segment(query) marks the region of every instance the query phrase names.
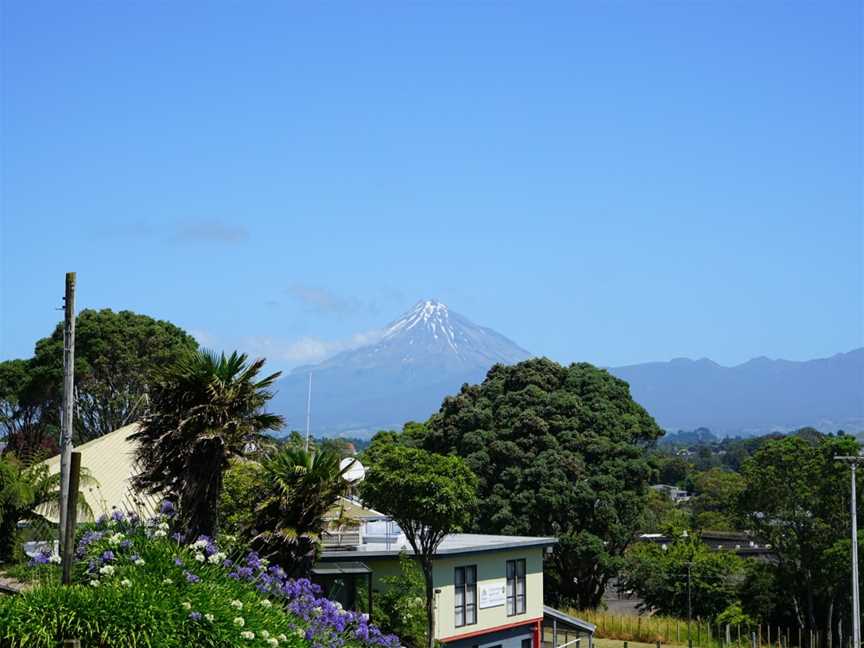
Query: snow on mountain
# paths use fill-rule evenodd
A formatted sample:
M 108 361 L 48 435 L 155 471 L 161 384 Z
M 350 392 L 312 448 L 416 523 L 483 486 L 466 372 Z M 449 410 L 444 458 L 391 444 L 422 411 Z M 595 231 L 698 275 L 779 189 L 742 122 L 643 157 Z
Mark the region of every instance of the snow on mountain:
M 317 365 L 300 367 L 280 381 L 272 409 L 285 416 L 291 429 L 302 429 L 305 412 L 306 381 L 310 372 L 313 377 L 312 427 L 315 434 L 366 434 L 383 428 L 398 427 L 408 420 L 424 420 L 439 408 L 444 396 L 458 392 L 463 382 L 481 382 L 488 369 L 497 363 L 512 364 L 528 358 L 532 355 L 498 332 L 475 324 L 437 300 L 421 300 L 400 317 L 386 326 L 376 343 L 340 353 Z

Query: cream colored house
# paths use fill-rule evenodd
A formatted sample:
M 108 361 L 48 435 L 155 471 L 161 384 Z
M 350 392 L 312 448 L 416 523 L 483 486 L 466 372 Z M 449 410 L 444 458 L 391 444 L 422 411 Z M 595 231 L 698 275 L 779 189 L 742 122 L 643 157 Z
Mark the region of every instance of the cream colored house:
M 433 574 L 436 639 L 451 648 L 559 648 L 568 643 L 585 648 L 590 647 L 594 626 L 544 606 L 543 587 L 543 557 L 557 542 L 554 538 L 472 534 L 452 534 L 443 540 L 435 556 Z M 399 574 L 399 553 L 414 554 L 404 538 L 392 524 L 389 530 L 371 528 L 368 520 L 361 525 L 360 543 L 354 546 L 328 547 L 322 552 L 315 570 L 318 575 L 331 579 L 341 572 L 345 581 L 364 575 L 371 583 L 372 593 L 386 588 L 385 578 Z M 387 520 L 382 516 L 376 521 L 387 525 Z

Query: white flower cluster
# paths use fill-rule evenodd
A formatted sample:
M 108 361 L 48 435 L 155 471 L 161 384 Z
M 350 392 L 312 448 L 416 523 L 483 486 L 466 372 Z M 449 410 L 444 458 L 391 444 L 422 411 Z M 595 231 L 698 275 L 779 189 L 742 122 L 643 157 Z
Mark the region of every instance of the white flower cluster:
M 244 631 L 240 633 L 240 635 L 243 639 L 252 640 L 255 638 L 255 633 L 250 631 Z
M 207 558 L 207 561 L 212 564 L 220 564 L 227 556 L 224 552 L 216 552 Z
M 117 532 L 108 537 L 108 543 L 112 546 L 118 546 L 125 538 L 124 534 Z
M 242 617 L 235 617 L 233 621 L 234 624 L 240 627 L 244 627 L 245 625 L 245 619 Z
M 115 568 L 111 565 L 104 565 L 99 569 L 99 573 L 108 576 L 113 575 Z
M 230 602 L 231 606 L 239 610 L 243 610 L 243 603 L 239 600 L 235 599 Z

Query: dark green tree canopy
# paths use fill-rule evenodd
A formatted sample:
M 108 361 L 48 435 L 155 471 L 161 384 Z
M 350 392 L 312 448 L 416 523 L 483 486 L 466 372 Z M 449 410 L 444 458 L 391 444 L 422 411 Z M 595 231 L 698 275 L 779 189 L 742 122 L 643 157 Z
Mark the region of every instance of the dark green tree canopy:
M 639 543 L 628 552 L 624 571 L 629 588 L 633 589 L 643 601 L 642 608 L 662 614 L 686 618 L 688 613 L 688 564 L 690 583 L 690 598 L 693 616 L 713 621 L 728 608 L 738 603 L 738 586 L 744 577 L 745 567 L 744 561 L 732 552 L 713 551 L 696 536 L 690 535 L 676 537 L 672 543 L 664 546 L 647 542 Z
M 607 582 L 620 565 L 620 557 L 639 529 L 646 502 L 646 488 L 653 470 L 644 449 L 663 434 L 649 414 L 631 398 L 627 383 L 585 362 L 564 367 L 547 359 L 534 359 L 511 366 L 495 365 L 481 385 L 464 386 L 458 395 L 446 398 L 439 412 L 424 425 L 405 430 L 406 442 L 436 453 L 462 456 L 479 480 L 480 507 L 471 529 L 486 532 L 558 536 L 560 543 L 547 570 L 547 595 L 555 602 L 563 601 L 591 608 L 598 603 Z
M 349 486 L 343 476 L 351 466 L 340 467 L 341 456 L 331 449 L 309 450 L 284 446 L 273 456 L 264 461 L 258 492 L 258 500 L 253 513 L 252 547 L 284 567 L 294 576 L 308 576 L 317 555 L 328 512 L 336 505 L 339 497 L 347 492 Z
M 74 439 L 77 444 L 97 437 L 140 419 L 148 412 L 150 394 L 156 372 L 181 356 L 197 349 L 197 341 L 175 325 L 128 311 L 103 310 L 81 310 L 76 320 L 75 369 L 75 406 Z M 63 325 L 59 323 L 52 334 L 37 341 L 33 358 L 0 363 L 0 436 L 6 435 L 11 450 L 25 459 L 56 451 L 61 412 L 63 375 Z
M 136 421 L 148 412 L 148 397 L 156 372 L 182 355 L 196 350 L 198 346 L 194 338 L 173 324 L 129 311 L 115 312 L 109 309 L 81 311 L 76 318 L 75 347 L 76 429 L 79 442 L 95 438 Z M 38 340 L 31 368 L 41 383 L 46 384 L 58 403 L 62 396 L 63 351 L 63 325 L 59 323 L 51 336 Z
M 815 629 L 822 620 L 828 618 L 834 612 L 851 606 L 847 577 L 851 571 L 851 524 L 850 517 L 851 483 L 849 466 L 833 460 L 835 456 L 858 454 L 861 445 L 851 436 L 827 436 L 804 429 L 806 433 L 769 441 L 760 447 L 743 465 L 745 486 L 738 499 L 739 511 L 746 527 L 772 546 L 777 562 L 777 578 L 783 585 L 797 624 Z M 858 498 L 858 517 L 864 517 L 864 501 Z M 859 475 L 857 489 L 864 492 L 864 475 Z

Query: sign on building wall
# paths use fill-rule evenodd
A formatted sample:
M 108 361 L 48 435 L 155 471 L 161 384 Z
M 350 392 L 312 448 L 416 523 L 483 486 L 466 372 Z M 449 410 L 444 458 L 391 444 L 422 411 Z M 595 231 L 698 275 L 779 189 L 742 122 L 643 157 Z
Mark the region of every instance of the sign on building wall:
M 505 602 L 506 582 L 503 580 L 487 582 L 479 584 L 479 607 L 480 609 L 504 605 Z

